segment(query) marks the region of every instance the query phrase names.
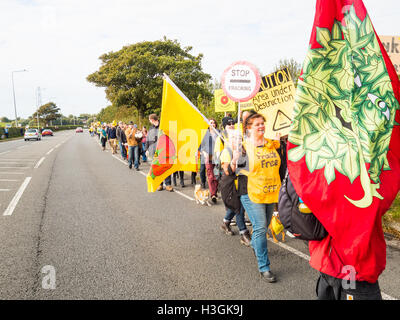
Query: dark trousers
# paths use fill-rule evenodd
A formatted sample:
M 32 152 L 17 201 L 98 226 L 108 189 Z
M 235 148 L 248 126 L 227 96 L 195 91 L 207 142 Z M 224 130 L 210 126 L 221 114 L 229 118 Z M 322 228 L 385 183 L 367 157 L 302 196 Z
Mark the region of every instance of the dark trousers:
M 173 182 L 175 187 L 177 184 L 176 179 L 178 175 L 180 180 L 180 185 L 183 186 L 184 186 L 184 171 L 178 171 L 173 173 Z
M 354 281 L 353 285 L 351 285 L 349 280 L 345 280 L 339 279 L 323 273 L 320 273 L 320 277 L 318 278 L 317 283 L 316 291 L 318 300 L 382 300 L 382 298 L 378 281 L 374 283 L 370 283 L 365 281 Z
M 167 176 L 169 177 L 165 178 L 164 182 L 166 186 L 171 186 L 171 176 Z
M 200 166 L 200 178 L 202 187 L 204 187 L 205 189 L 206 179 L 206 165 L 202 163 Z

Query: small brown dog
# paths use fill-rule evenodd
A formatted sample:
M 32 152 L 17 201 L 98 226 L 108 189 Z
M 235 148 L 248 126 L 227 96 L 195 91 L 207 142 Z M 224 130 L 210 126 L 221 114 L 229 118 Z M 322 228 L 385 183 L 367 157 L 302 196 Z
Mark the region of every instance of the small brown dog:
M 209 203 L 210 195 L 209 190 L 206 189 L 202 190 L 200 184 L 196 184 L 198 185 L 195 185 L 194 196 L 197 204 L 212 206 L 211 205 L 210 201 Z
M 281 230 L 278 234 L 280 233 L 282 236 L 282 242 L 285 242 L 285 233 L 284 228 L 280 220 L 279 221 L 279 216 L 278 212 L 274 212 L 269 226 L 268 227 L 272 235 L 274 243 L 278 243 L 278 241 L 276 237 L 277 233 L 275 233 L 275 231 L 280 230 Z M 269 234 L 267 231 L 267 239 L 269 239 Z

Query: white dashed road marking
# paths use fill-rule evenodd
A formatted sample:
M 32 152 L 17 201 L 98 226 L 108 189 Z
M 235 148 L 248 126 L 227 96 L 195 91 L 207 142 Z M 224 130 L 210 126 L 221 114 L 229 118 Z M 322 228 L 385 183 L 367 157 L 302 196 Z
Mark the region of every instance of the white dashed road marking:
M 26 177 L 24 181 L 20 187 L 12 200 L 7 208 L 3 214 L 3 216 L 11 216 L 18 203 L 22 195 L 32 178 L 33 177 Z
M 45 157 L 42 157 L 37 163 L 34 167 L 34 169 L 40 168 L 39 167 L 41 164 L 45 159 Z

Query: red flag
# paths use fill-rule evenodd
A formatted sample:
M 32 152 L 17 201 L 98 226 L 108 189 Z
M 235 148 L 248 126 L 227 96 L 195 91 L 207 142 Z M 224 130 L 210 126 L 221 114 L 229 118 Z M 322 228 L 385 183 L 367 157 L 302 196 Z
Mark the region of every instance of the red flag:
M 386 266 L 386 246 L 382 229 L 381 217 L 389 208 L 400 188 L 400 114 L 399 110 L 400 86 L 398 77 L 392 64 L 373 27 L 362 0 L 318 0 L 309 49 L 298 84 L 295 108 L 288 146 L 288 168 L 294 186 L 299 195 L 330 233 L 323 241 L 310 241 L 311 266 L 320 271 L 338 278 L 343 278 L 348 275 L 345 266 L 354 266 L 357 280 L 375 282 Z

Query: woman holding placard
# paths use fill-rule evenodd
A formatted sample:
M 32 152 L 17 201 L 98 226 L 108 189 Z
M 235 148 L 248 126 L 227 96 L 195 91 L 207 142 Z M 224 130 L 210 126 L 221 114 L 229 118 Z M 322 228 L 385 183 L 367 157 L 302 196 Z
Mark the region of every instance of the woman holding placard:
M 265 128 L 265 119 L 262 115 L 255 112 L 251 112 L 244 122 L 244 130 L 245 134 L 242 154 L 238 151 L 233 155 L 232 165 L 236 165 L 240 156 L 245 157 L 246 167 L 239 172 L 239 189 L 240 199 L 253 226 L 253 231 L 251 244 L 257 259 L 259 272 L 262 278 L 269 282 L 276 282 L 276 277 L 271 271 L 266 237 L 267 229 L 271 220 L 274 209 L 274 204 L 278 202 L 279 191 L 281 184 L 279 172 L 281 161 L 277 150 L 280 145 L 279 140 L 272 140 L 264 138 Z M 242 163 L 245 161 L 238 161 Z

